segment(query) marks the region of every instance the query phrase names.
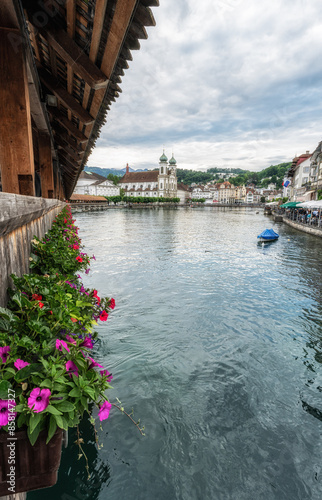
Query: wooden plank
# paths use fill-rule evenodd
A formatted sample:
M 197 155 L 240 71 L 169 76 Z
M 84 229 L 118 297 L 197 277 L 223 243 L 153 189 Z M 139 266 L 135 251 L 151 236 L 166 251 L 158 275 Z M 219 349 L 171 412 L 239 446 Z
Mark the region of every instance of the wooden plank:
M 93 123 L 95 120 L 79 103 L 67 90 L 62 87 L 59 83 L 49 72 L 39 65 L 38 66 L 38 72 L 40 79 L 45 86 L 61 101 L 66 108 L 70 109 L 73 114 L 80 119 L 81 122 L 87 125 Z
M 0 108 L 3 112 L 0 122 L 0 160 L 2 180 L 2 191 L 7 192 L 21 194 L 34 195 L 34 161 L 29 93 L 26 66 L 21 44 L 19 52 L 12 44 L 9 39 L 7 30 L 0 29 L 0 72 L 1 76 L 0 97 Z
M 48 107 L 48 112 L 76 138 L 79 142 L 84 143 L 88 141 L 88 139 L 81 131 L 77 129 L 77 127 L 62 114 L 57 108 L 53 107 Z
M 65 151 L 73 157 L 76 161 L 81 160 L 84 154 L 84 150 L 80 151 L 78 150 L 76 144 L 74 147 L 70 147 L 65 141 L 65 138 L 61 137 L 61 135 L 56 133 L 55 137 L 55 141 L 57 145 L 65 149 Z
M 80 154 L 84 154 L 84 150 L 81 143 L 77 142 L 74 141 L 71 136 L 68 135 L 68 134 L 62 126 L 61 128 L 57 122 L 55 125 L 55 129 L 53 129 L 56 138 L 58 137 L 64 141 L 70 146 L 77 152 Z
M 135 7 L 138 0 L 118 0 L 115 10 L 104 53 L 101 66 L 102 71 L 109 79 L 111 76 L 119 54 Z
M 103 28 L 106 10 L 108 0 L 96 0 L 95 9 L 93 28 L 89 57 L 92 62 L 95 63 L 97 57 Z
M 50 136 L 43 133 L 39 133 L 38 136 L 39 160 L 40 174 L 42 194 L 42 197 L 47 198 L 53 198 L 54 189 L 53 166 L 52 162 L 51 143 Z
M 67 167 L 68 167 L 69 170 L 75 173 L 78 172 L 79 168 L 79 166 L 78 165 L 74 163 L 69 159 L 60 151 L 58 151 L 58 155 L 59 157 L 60 163 Z
M 73 40 L 74 37 L 75 28 L 76 22 L 76 0 L 67 0 L 66 3 L 67 23 L 67 31 L 69 35 Z
M 103 73 L 65 31 L 50 25 L 43 29 L 40 30 L 41 34 L 47 41 L 50 45 L 66 62 L 71 67 L 72 71 L 77 73 L 91 88 L 97 89 L 106 87 L 108 83 L 108 79 Z

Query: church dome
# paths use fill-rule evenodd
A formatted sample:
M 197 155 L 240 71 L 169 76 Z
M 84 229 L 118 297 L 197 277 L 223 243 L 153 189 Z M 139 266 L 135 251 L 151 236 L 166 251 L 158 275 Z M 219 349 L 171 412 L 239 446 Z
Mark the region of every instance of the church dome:
M 170 165 L 176 165 L 177 162 L 176 161 L 174 157 L 172 155 L 172 157 L 169 162 Z
M 163 153 L 159 160 L 161 162 L 167 162 L 168 160 L 167 156 L 164 154 L 164 150 Z

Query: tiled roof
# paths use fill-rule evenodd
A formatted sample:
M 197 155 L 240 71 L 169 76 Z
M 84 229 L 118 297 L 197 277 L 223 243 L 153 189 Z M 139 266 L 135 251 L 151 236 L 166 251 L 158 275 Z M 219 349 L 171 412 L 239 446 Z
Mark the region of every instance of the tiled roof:
M 73 202 L 85 201 L 100 202 L 107 202 L 106 198 L 102 196 L 85 195 L 81 194 L 72 194 L 70 198 L 70 201 Z
M 159 171 L 157 170 L 152 170 L 154 171 L 140 172 L 131 172 L 127 173 L 123 176 L 119 182 L 120 183 L 127 183 L 148 182 L 157 182 L 158 180 Z

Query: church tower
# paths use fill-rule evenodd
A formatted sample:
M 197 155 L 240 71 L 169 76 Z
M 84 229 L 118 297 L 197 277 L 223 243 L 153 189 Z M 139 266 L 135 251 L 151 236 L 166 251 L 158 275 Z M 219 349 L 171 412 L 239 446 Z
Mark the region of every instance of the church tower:
M 168 159 L 163 150 L 163 154 L 161 156 L 159 160 L 159 175 L 158 182 L 159 196 L 162 197 L 168 197 L 168 188 L 169 190 L 168 183 Z
M 176 162 L 177 164 L 172 152 L 172 157 L 169 162 L 169 197 L 177 197 L 177 182 L 176 167 L 177 169 Z

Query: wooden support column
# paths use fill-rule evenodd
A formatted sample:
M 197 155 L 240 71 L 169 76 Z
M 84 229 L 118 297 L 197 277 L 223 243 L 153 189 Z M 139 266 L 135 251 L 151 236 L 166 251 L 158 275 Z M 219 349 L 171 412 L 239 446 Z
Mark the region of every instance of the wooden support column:
M 18 51 L 13 45 L 9 35 L 11 30 L 0 28 L 0 73 L 1 77 L 0 96 L 0 108 L 2 112 L 0 123 L 0 164 L 2 180 L 2 191 L 11 193 L 34 196 L 35 192 L 34 183 L 34 162 L 30 105 L 26 66 L 21 44 Z
M 39 160 L 40 174 L 42 193 L 42 197 L 47 198 L 54 198 L 54 184 L 53 169 L 51 147 L 51 141 L 49 135 L 43 133 L 39 133 L 39 139 L 38 143 L 39 151 Z

